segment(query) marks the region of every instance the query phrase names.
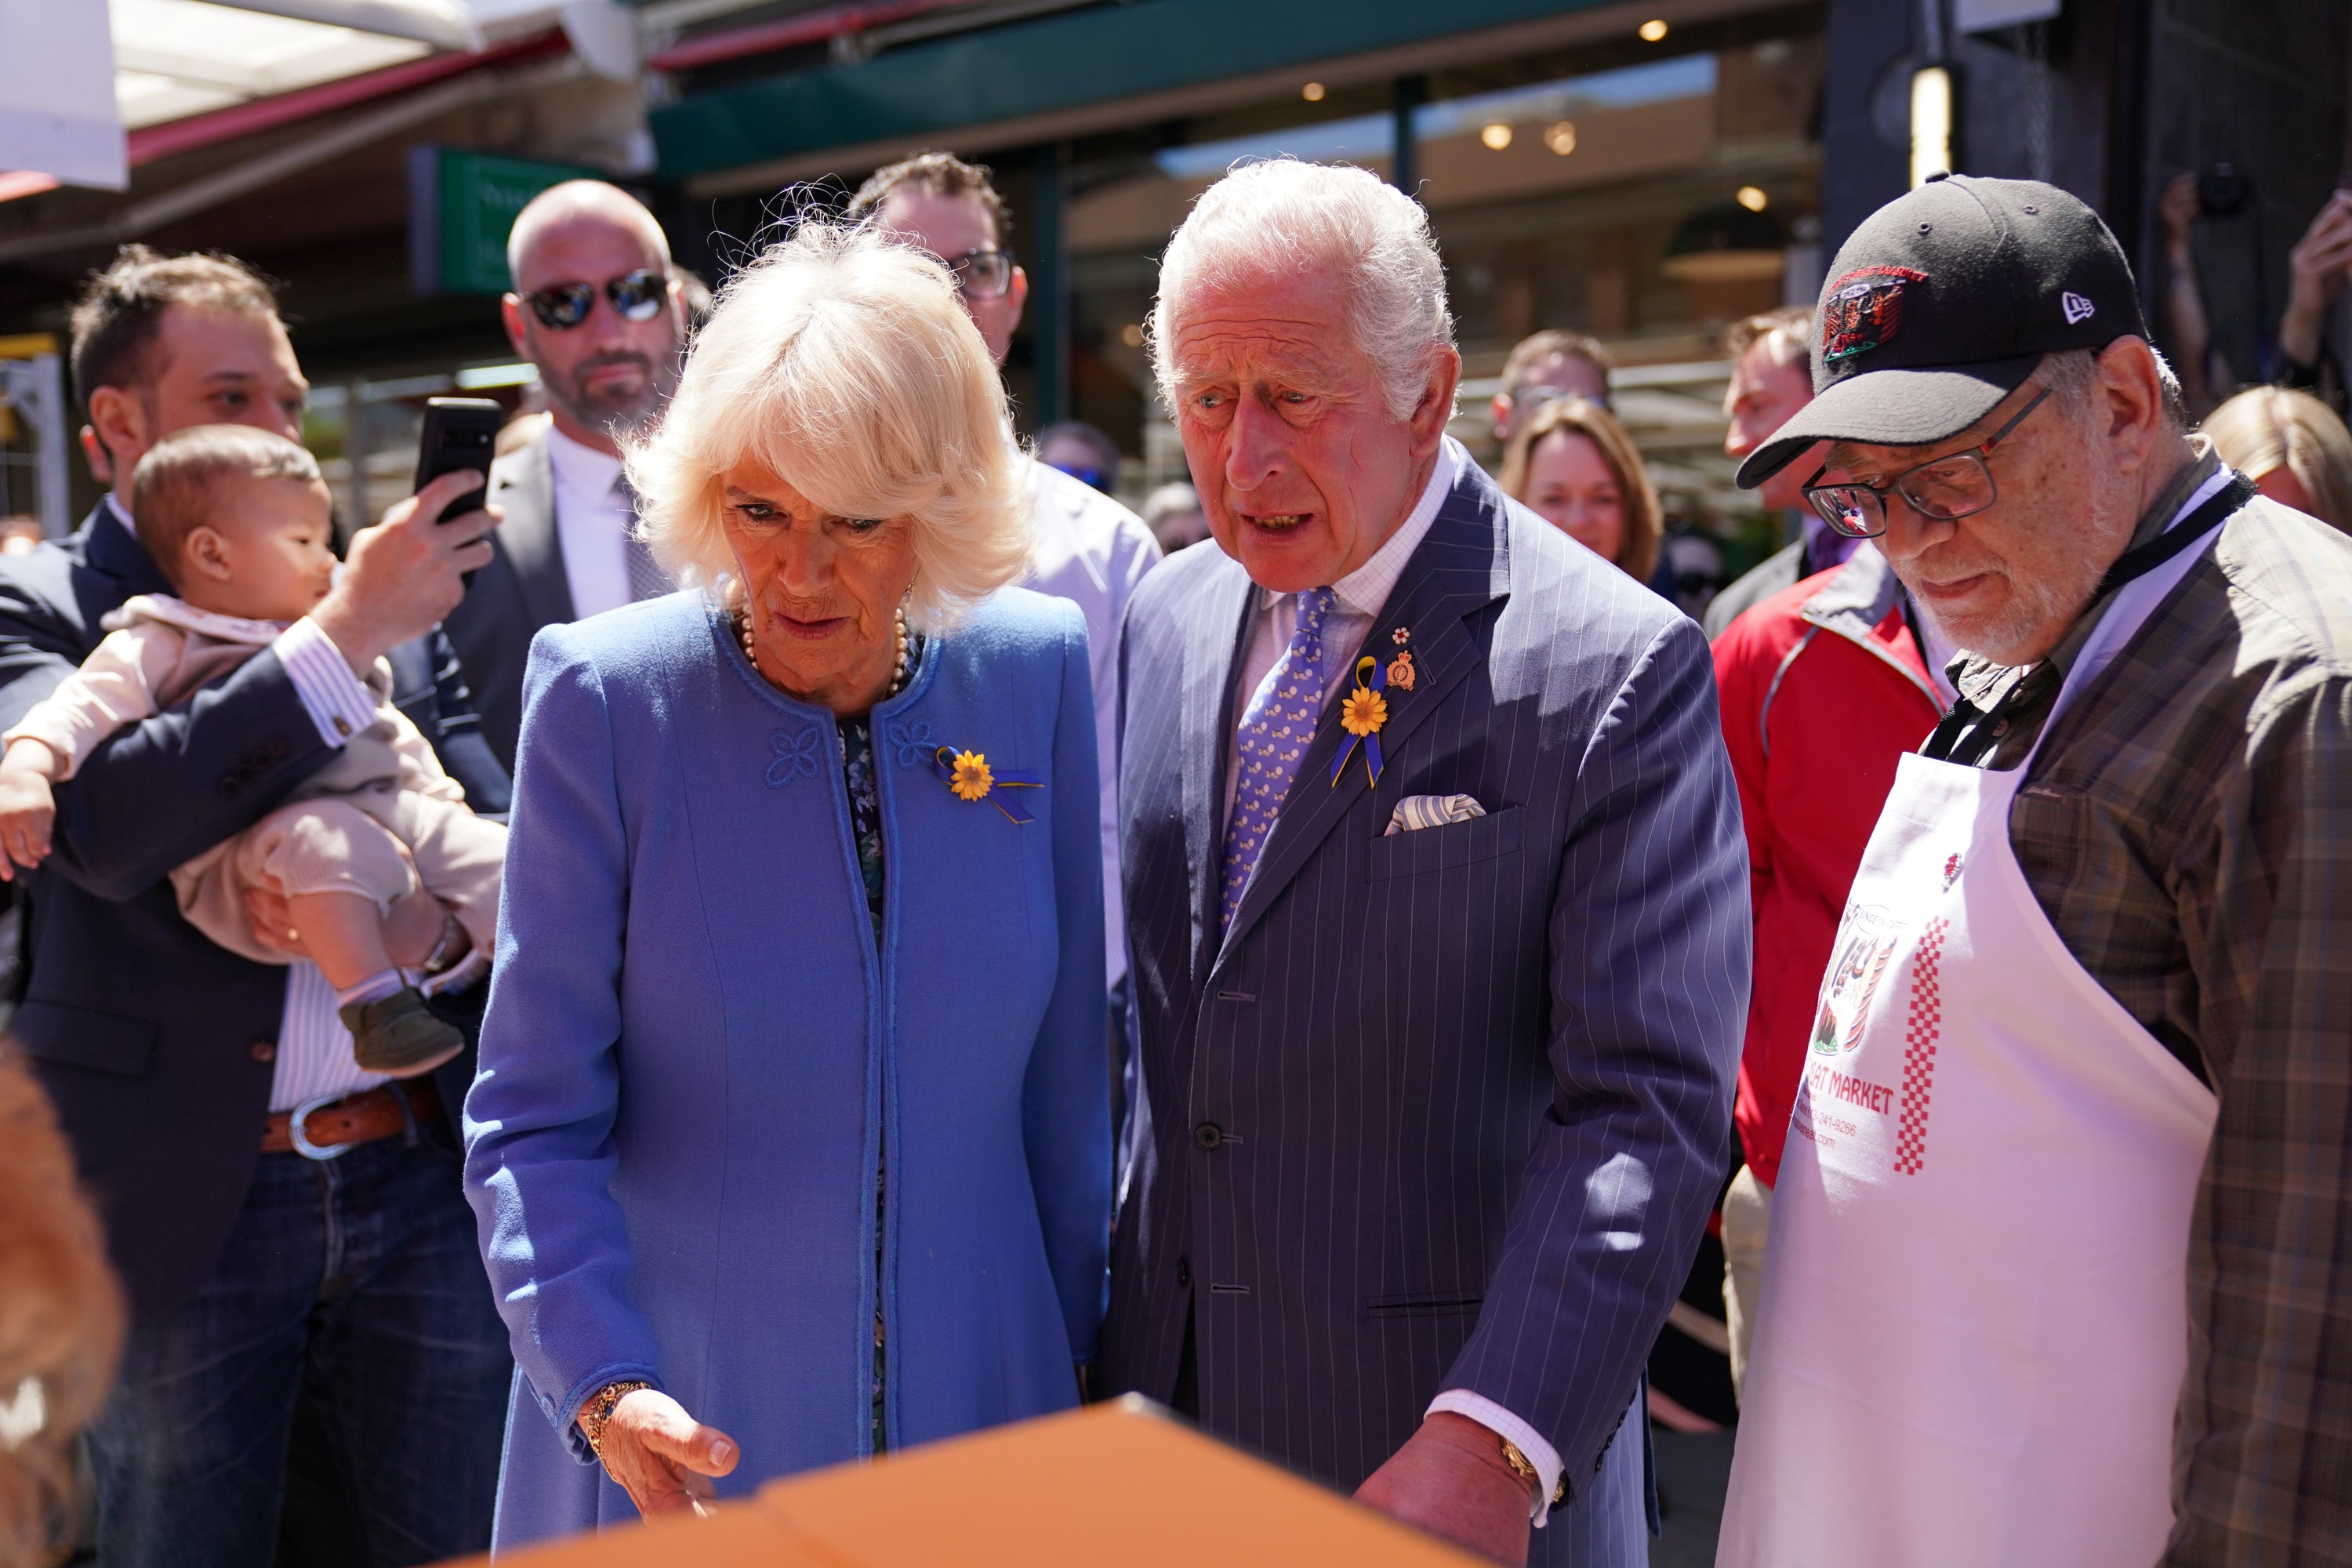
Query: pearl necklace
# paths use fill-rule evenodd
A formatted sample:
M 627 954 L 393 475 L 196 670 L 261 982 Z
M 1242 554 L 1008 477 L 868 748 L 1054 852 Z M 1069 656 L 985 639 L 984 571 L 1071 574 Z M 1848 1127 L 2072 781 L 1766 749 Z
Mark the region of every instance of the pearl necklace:
M 905 688 L 909 675 L 911 644 L 908 624 L 902 607 L 894 612 L 894 633 L 895 649 L 893 675 L 882 700 L 897 695 Z M 758 668 L 753 633 L 747 605 L 733 611 L 733 619 L 746 658 L 756 672 Z

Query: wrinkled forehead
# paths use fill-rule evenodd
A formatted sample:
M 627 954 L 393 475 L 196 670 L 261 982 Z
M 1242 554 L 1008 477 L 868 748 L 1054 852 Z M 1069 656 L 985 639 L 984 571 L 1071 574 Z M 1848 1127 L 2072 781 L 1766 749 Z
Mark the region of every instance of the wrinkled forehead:
M 1173 368 L 1180 381 L 1223 378 L 1286 380 L 1324 386 L 1373 383 L 1375 369 L 1353 341 L 1340 290 L 1327 279 L 1310 275 L 1236 279 L 1195 287 L 1169 303 L 1168 339 Z

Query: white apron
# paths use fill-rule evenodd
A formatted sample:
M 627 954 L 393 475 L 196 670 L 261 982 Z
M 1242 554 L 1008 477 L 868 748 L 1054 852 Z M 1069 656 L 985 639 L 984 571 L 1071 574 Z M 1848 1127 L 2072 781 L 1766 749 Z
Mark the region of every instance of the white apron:
M 2009 845 L 2009 806 L 2029 766 L 1999 773 L 1906 754 L 1863 859 L 1832 952 L 1783 1158 L 1717 1568 L 2147 1568 L 2169 1536 L 2172 1431 L 2187 1357 L 2185 1267 L 2192 1207 L 2218 1106 L 2211 1093 L 2078 964 L 2043 914 Z M 2210 538 L 2121 589 L 2075 664 L 2042 734 L 2210 546 Z

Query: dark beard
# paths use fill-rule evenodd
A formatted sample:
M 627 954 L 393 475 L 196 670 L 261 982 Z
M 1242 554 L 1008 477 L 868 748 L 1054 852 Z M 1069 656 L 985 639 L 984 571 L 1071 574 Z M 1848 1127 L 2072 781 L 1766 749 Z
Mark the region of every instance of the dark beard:
M 656 422 L 676 385 L 676 365 L 667 366 L 667 374 L 646 355 L 630 351 L 592 356 L 573 367 L 565 386 L 551 380 L 546 383 L 548 395 L 572 420 L 588 428 L 601 430 L 616 438 L 642 431 Z M 590 372 L 613 365 L 630 365 L 638 368 L 646 377 L 642 390 L 625 396 L 599 395 L 589 393 L 585 382 Z

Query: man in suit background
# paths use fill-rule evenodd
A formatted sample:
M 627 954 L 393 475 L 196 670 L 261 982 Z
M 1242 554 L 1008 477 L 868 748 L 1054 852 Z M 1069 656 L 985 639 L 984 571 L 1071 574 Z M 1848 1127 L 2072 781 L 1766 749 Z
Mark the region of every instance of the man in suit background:
M 494 558 L 446 623 L 492 750 L 510 771 L 520 726 L 522 679 L 530 644 L 538 630 L 670 592 L 674 585 L 634 534 L 635 505 L 623 484 L 618 439 L 656 420 L 677 384 L 687 329 L 681 282 L 658 221 L 629 194 L 600 181 L 576 180 L 552 186 L 526 204 L 510 230 L 508 252 L 514 289 L 503 298 L 503 320 L 515 351 L 537 367 L 551 416 L 549 429 L 493 465 L 489 497 L 504 514 L 493 540 Z
M 1171 1402 L 1213 1431 L 1502 1562 L 1643 1562 L 1642 1365 L 1691 1262 L 1723 1172 L 1748 965 L 1743 845 L 1705 642 L 1696 623 L 1504 497 L 1444 433 L 1460 373 L 1441 265 L 1422 208 L 1368 173 L 1283 161 L 1241 169 L 1205 193 L 1167 249 L 1151 330 L 1155 363 L 1220 551 L 1182 552 L 1140 584 L 1124 631 L 1121 798 L 1127 902 L 1150 1121 L 1118 1226 L 1101 1382 Z
M 1127 1084 L 1128 961 L 1120 910 L 1116 758 L 1118 633 L 1136 585 L 1161 560 L 1161 548 L 1144 521 L 1108 494 L 1038 457 L 1026 459 L 1034 542 L 1030 571 L 1021 585 L 1077 604 L 1087 626 L 1103 790 L 1101 811 L 1106 917 L 1106 974 L 1110 992 L 1114 1083 Z M 1000 368 L 1007 359 L 1027 298 L 1028 279 L 1008 247 L 1009 213 L 988 169 L 940 152 L 925 152 L 878 170 L 852 196 L 844 216 L 877 225 L 945 261 L 956 276 L 961 302 Z
M 214 945 L 181 919 L 168 870 L 257 821 L 374 719 L 360 674 L 406 644 L 411 708 L 469 795 L 503 810 L 506 788 L 425 636 L 457 596 L 460 573 L 486 560 L 487 514 L 436 521 L 468 483 L 450 475 L 357 537 L 339 584 L 311 615 L 189 704 L 117 733 L 58 792 L 54 855 L 25 880 L 26 969 L 12 1031 L 51 1095 L 102 1216 L 133 1315 L 116 1393 L 90 1434 L 103 1562 L 144 1564 L 267 1563 L 278 1533 L 281 1463 L 298 1394 L 313 1404 L 364 1550 L 376 1562 L 428 1562 L 486 1545 L 509 1363 L 457 1181 L 456 1118 L 473 1067 L 470 1052 L 432 1076 L 392 1086 L 356 1068 L 331 987 L 310 963 L 258 964 Z M 194 424 L 242 422 L 299 439 L 305 385 L 268 284 L 236 262 L 129 248 L 88 287 L 73 315 L 73 379 L 89 412 L 89 447 L 115 488 L 71 540 L 0 559 L 0 729 L 13 724 L 97 646 L 103 616 L 133 594 L 171 591 L 140 542 L 128 503 L 137 459 L 166 433 Z M 458 982 L 485 963 L 437 900 L 419 893 L 388 916 L 387 944 L 403 963 Z M 257 932 L 286 929 L 264 899 Z

